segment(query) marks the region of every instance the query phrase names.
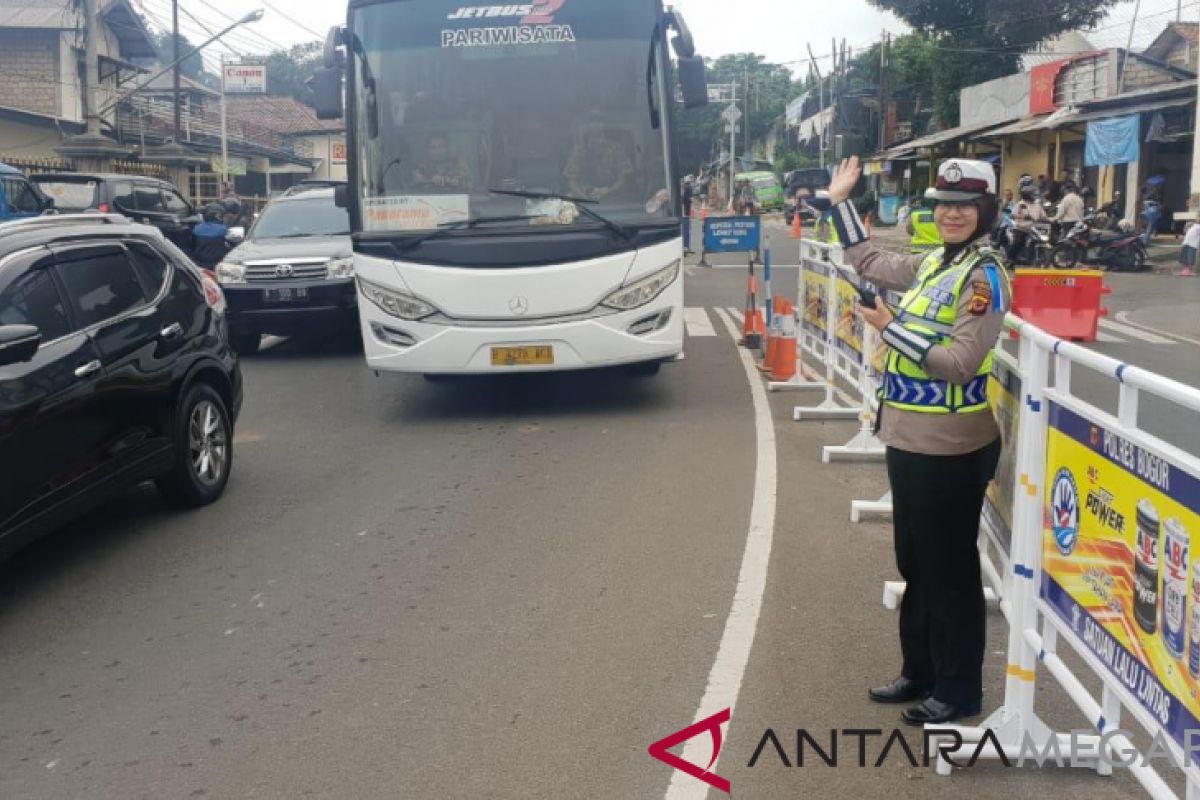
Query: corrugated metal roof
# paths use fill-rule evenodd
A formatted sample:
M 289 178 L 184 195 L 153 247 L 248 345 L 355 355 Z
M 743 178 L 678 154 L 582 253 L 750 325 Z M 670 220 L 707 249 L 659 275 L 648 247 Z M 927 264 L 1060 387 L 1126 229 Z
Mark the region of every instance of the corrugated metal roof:
M 12 28 L 65 29 L 75 27 L 75 18 L 72 1 L 68 0 L 0 0 L 0 27 Z

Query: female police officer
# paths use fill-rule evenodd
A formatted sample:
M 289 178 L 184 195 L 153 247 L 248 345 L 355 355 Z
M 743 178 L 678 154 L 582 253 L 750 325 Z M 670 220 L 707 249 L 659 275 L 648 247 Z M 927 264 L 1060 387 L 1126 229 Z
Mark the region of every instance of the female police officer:
M 862 173 L 855 157 L 836 168 L 830 189 L 834 220 L 848 260 L 862 277 L 881 287 L 907 292 L 895 311 L 880 301 L 875 309 L 859 308 L 889 348 L 881 395 L 879 434 L 887 446 L 887 466 L 893 493 L 895 550 L 899 571 L 908 583 L 900 612 L 901 676 L 887 686 L 869 690 L 870 699 L 883 703 L 921 702 L 902 713 L 909 724 L 943 723 L 980 713 L 985 639 L 985 611 L 977 541 L 986 486 L 994 475 L 1001 449 L 1000 432 L 988 405 L 987 386 L 993 355 L 1011 297 L 1003 256 L 987 245 L 997 213 L 996 178 L 990 163 L 957 159 L 942 163 L 935 187 L 927 192 L 944 246 L 926 255 L 894 255 L 872 246 L 848 196 Z

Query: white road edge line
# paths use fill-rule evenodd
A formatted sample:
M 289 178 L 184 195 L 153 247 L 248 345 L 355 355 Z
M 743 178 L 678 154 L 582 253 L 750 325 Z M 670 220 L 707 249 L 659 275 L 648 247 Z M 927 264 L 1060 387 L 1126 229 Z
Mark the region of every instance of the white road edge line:
M 1100 327 L 1113 333 L 1137 339 L 1152 344 L 1174 344 L 1179 343 L 1174 339 L 1149 332 L 1133 326 L 1116 322 L 1102 318 L 1099 322 Z
M 1102 331 L 1098 331 L 1097 336 L 1097 341 L 1103 343 L 1124 343 L 1125 340 Z
M 716 337 L 717 333 L 712 324 L 705 308 L 701 307 L 685 307 L 684 312 L 685 325 L 688 337 Z
M 1123 323 L 1132 327 L 1141 329 L 1166 337 L 1170 337 L 1174 339 L 1200 347 L 1200 340 L 1194 339 L 1148 327 L 1135 322 L 1130 319 L 1131 315 L 1131 311 L 1122 311 L 1116 315 L 1118 320 Z
M 698 722 L 724 710 L 736 706 L 755 636 L 765 591 L 775 526 L 777 493 L 777 457 L 773 418 L 764 385 L 752 357 L 746 350 L 738 350 L 749 383 L 755 411 L 756 467 L 753 498 L 747 538 L 732 605 L 704 694 L 693 722 Z M 709 786 L 676 770 L 665 795 L 666 800 L 705 800 Z M 707 764 L 712 756 L 710 738 L 702 736 L 689 740 L 684 746 L 682 758 L 694 764 Z M 735 317 L 731 320 L 717 313 L 736 342 L 739 332 Z

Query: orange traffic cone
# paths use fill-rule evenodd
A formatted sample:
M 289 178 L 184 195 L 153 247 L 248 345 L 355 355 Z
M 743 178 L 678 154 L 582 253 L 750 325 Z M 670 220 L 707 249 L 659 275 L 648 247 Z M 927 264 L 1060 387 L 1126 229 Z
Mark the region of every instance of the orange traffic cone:
M 791 380 L 797 373 L 798 342 L 796 321 L 794 305 L 785 300 L 783 312 L 780 316 L 780 334 L 777 341 L 774 365 L 769 378 L 774 382 L 786 382 Z
M 793 220 L 791 232 L 791 239 L 803 239 L 803 226 L 801 214 L 797 211 L 793 216 Z
M 758 368 L 761 372 L 770 373 L 774 371 L 781 329 L 783 298 L 776 298 L 773 304 L 773 311 L 771 323 L 766 332 L 766 344 L 763 361 Z

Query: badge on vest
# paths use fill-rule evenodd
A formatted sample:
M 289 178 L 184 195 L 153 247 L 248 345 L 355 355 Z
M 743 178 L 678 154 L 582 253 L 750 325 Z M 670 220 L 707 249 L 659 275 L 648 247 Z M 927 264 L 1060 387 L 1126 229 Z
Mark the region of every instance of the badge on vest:
M 990 283 L 986 281 L 973 281 L 971 286 L 972 292 L 969 302 L 968 309 L 969 313 L 975 316 L 982 316 L 987 313 L 991 305 L 993 297 L 993 292 Z

